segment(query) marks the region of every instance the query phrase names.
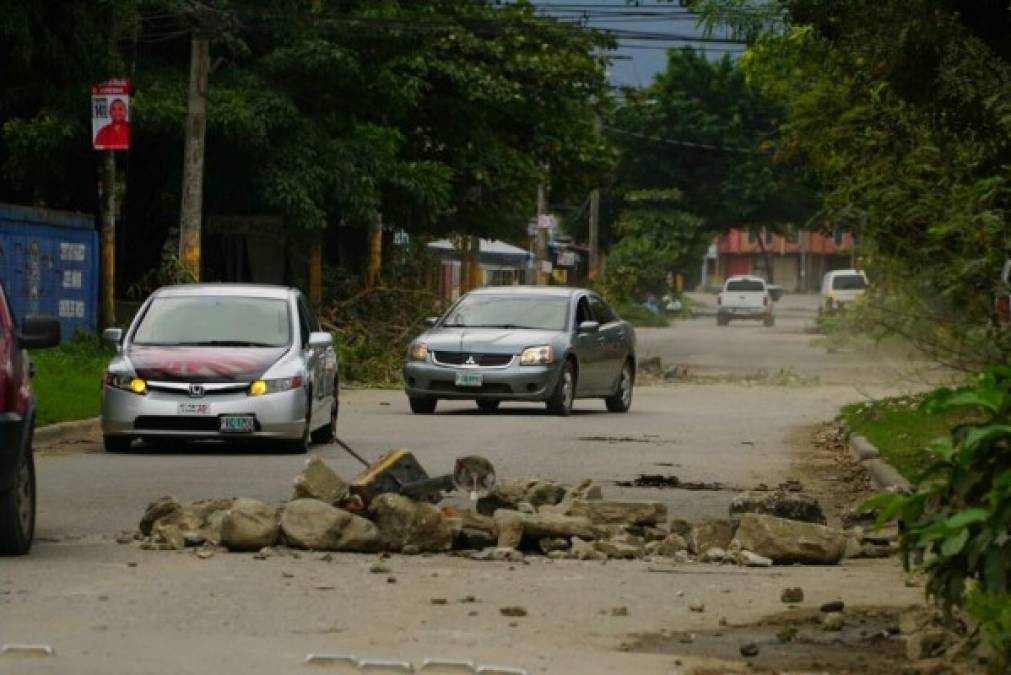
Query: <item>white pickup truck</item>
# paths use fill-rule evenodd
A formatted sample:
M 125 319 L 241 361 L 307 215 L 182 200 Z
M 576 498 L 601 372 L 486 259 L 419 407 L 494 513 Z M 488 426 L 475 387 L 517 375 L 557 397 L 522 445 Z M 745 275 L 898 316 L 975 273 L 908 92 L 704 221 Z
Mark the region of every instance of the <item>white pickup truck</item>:
M 775 322 L 773 303 L 766 283 L 761 277 L 747 276 L 735 276 L 727 279 L 717 299 L 718 308 L 717 315 L 717 325 L 726 327 L 732 319 L 762 320 L 765 326 L 773 326 Z

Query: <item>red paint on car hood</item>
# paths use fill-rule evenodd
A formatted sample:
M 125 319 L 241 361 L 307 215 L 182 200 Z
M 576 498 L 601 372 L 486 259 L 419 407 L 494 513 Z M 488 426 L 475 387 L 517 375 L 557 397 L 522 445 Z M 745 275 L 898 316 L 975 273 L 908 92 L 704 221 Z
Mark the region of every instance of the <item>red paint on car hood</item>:
M 137 376 L 145 380 L 207 383 L 220 382 L 247 382 L 258 378 L 286 352 L 288 348 L 184 347 L 135 347 L 129 349 L 126 355 L 134 367 Z

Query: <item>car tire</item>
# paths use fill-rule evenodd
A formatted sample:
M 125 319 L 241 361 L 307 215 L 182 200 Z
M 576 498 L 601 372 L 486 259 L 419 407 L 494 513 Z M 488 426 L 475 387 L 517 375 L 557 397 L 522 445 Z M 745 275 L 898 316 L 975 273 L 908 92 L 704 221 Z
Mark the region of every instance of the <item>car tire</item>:
M 631 406 L 634 387 L 634 370 L 631 362 L 627 360 L 622 369 L 616 391 L 612 396 L 605 398 L 605 403 L 608 411 L 615 413 L 624 413 L 628 412 Z
M 315 430 L 311 434 L 311 441 L 315 444 L 327 444 L 332 442 L 337 434 L 337 427 L 339 412 L 339 405 L 336 398 L 332 406 L 330 420 L 328 424 Z
M 764 320 L 764 325 L 767 327 L 771 327 L 775 325 L 775 317 L 771 315 L 767 316 Z
M 548 413 L 559 416 L 569 416 L 573 408 L 577 381 L 576 370 L 571 360 L 566 360 L 554 389 L 546 402 Z
M 501 401 L 497 400 L 479 399 L 476 402 L 477 406 L 481 411 L 488 412 L 493 412 L 499 409 Z
M 300 439 L 295 439 L 282 441 L 279 445 L 281 451 L 288 454 L 304 454 L 308 452 L 311 440 L 311 436 L 307 422 L 305 431 L 303 435 Z
M 129 452 L 132 446 L 133 438 L 129 436 L 123 436 L 103 435 L 103 445 L 106 452 L 113 453 L 122 453 Z
M 413 414 L 433 414 L 437 405 L 438 399 L 431 397 L 409 397 L 410 408 Z
M 717 315 L 717 326 L 725 326 L 729 325 L 729 318 L 722 315 Z
M 0 555 L 23 555 L 30 550 L 34 532 L 36 508 L 36 492 L 34 460 L 30 447 L 23 449 L 15 467 L 15 484 L 0 496 Z

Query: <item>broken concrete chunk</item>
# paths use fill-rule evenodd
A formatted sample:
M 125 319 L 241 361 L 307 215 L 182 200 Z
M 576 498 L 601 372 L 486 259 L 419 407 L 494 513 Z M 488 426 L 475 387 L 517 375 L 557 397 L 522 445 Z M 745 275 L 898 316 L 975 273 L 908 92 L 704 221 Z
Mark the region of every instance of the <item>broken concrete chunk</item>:
M 737 552 L 734 556 L 735 561 L 738 565 L 750 567 L 772 567 L 773 561 L 769 558 L 758 555 L 750 551 L 742 550 Z
M 700 555 L 712 548 L 728 549 L 734 536 L 735 525 L 733 521 L 726 519 L 716 519 L 700 523 L 692 529 L 689 539 L 689 549 L 693 555 Z
M 387 545 L 394 550 L 400 550 L 408 546 L 416 546 L 421 552 L 437 552 L 451 550 L 454 535 L 452 525 L 435 505 L 425 502 L 416 502 L 400 495 L 388 493 L 374 498 L 369 505 L 369 514 Z
M 525 492 L 526 500 L 535 507 L 540 507 L 546 505 L 555 505 L 562 501 L 566 494 L 565 487 L 557 483 L 550 481 L 540 481 L 527 488 Z
M 700 557 L 700 562 L 711 563 L 721 563 L 727 558 L 727 553 L 723 548 L 715 547 L 711 547 L 704 552 Z
M 221 544 L 231 551 L 257 551 L 264 547 L 274 545 L 279 537 L 279 525 L 275 507 L 254 499 L 242 498 L 236 500 L 223 518 L 221 528 Z
M 609 558 L 620 559 L 634 559 L 642 557 L 644 551 L 643 546 L 639 545 L 624 543 L 608 540 L 594 542 L 594 547 L 597 551 L 605 555 Z
M 598 551 L 595 547 L 593 542 L 583 540 L 575 536 L 571 541 L 571 553 L 572 557 L 581 560 L 602 560 L 607 558 L 607 555 Z
M 482 529 L 463 527 L 456 535 L 454 543 L 454 548 L 459 549 L 467 549 L 480 550 L 491 547 L 497 546 L 497 536 L 490 533 Z
M 658 543 L 653 554 L 673 558 L 678 552 L 687 551 L 688 545 L 683 537 L 677 534 L 670 534 Z
M 494 518 L 498 534 L 497 543 L 498 547 L 503 548 L 518 548 L 522 542 L 524 531 L 524 522 L 523 515 L 518 512 L 507 509 L 500 509 L 495 512 Z
M 141 519 L 139 526 L 140 532 L 145 536 L 149 536 L 152 531 L 154 523 L 158 520 L 181 511 L 182 507 L 180 503 L 173 498 L 168 496 L 164 496 L 150 503 Z
M 538 542 L 538 547 L 545 555 L 555 551 L 567 551 L 571 548 L 571 544 L 568 539 L 559 537 L 543 537 Z
M 802 588 L 798 587 L 789 587 L 783 589 L 781 593 L 781 601 L 785 604 L 796 604 L 804 601 L 804 592 Z
M 814 498 L 802 493 L 781 491 L 771 492 L 752 491 L 740 494 L 733 499 L 730 506 L 730 514 L 754 513 L 771 515 L 782 518 L 820 524 L 824 525 L 827 522 L 820 503 Z
M 578 499 L 562 503 L 562 515 L 583 518 L 595 524 L 655 525 L 666 520 L 667 516 L 667 509 L 666 504 L 659 502 L 618 501 L 610 500 L 585 500 Z
M 776 563 L 836 564 L 841 560 L 846 549 L 846 537 L 841 531 L 815 524 L 758 514 L 741 514 L 734 538 L 742 550 L 747 550 L 771 559 Z
M 507 509 L 516 510 L 519 502 L 525 500 L 527 487 L 530 481 L 522 480 L 499 480 L 488 495 L 478 500 L 476 507 L 478 512 L 483 515 L 492 516 L 498 509 Z
M 690 536 L 692 529 L 693 529 L 691 523 L 686 520 L 678 518 L 672 518 L 669 524 L 668 530 L 673 534 L 679 535 L 687 540 Z
M 378 529 L 372 522 L 319 500 L 311 499 L 296 499 L 285 506 L 280 522 L 281 531 L 285 542 L 294 548 L 325 551 L 374 552 L 380 550 L 383 545 Z
M 152 531 L 151 535 L 155 542 L 164 544 L 173 550 L 182 550 L 186 545 L 185 538 L 178 526 L 164 518 L 156 522 Z
M 335 504 L 346 496 L 348 491 L 348 484 L 321 459 L 317 456 L 312 456 L 306 460 L 304 469 L 294 480 L 294 494 L 293 499 L 315 499 L 330 504 Z

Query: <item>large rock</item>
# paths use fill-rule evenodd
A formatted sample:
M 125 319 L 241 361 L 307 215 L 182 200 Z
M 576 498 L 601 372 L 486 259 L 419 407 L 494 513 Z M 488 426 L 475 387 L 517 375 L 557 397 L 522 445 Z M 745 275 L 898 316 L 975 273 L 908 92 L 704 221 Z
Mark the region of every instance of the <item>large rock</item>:
M 454 534 L 453 528 L 437 507 L 427 502 L 417 502 L 397 494 L 387 493 L 374 498 L 369 505 L 369 513 L 387 546 L 393 550 L 400 550 L 407 546 L 416 547 L 421 552 L 437 552 L 450 550 L 453 544 Z
M 649 547 L 650 552 L 655 555 L 673 558 L 679 552 L 688 550 L 688 545 L 684 538 L 677 534 L 671 534 L 662 540 L 657 542 L 651 542 L 655 545 Z
M 761 514 L 741 514 L 734 538 L 735 545 L 742 550 L 747 550 L 770 559 L 776 563 L 836 564 L 842 559 L 846 549 L 846 537 L 843 532 L 820 525 Z
M 264 547 L 271 546 L 277 542 L 279 534 L 279 527 L 276 508 L 259 500 L 244 498 L 240 498 L 234 502 L 223 518 L 221 525 L 221 544 L 232 551 L 257 551 Z
M 498 509 L 507 509 L 516 510 L 520 502 L 527 501 L 526 490 L 531 481 L 525 480 L 499 480 L 488 495 L 478 500 L 476 507 L 478 512 L 483 515 L 492 516 Z
M 562 501 L 566 494 L 566 487 L 552 481 L 539 481 L 528 486 L 525 491 L 526 500 L 535 507 L 540 507 L 546 505 L 555 505 Z
M 494 520 L 496 524 L 497 538 L 497 548 L 518 548 L 521 544 L 524 532 L 523 514 L 509 509 L 500 509 L 495 512 Z
M 151 535 L 155 522 L 167 516 L 173 515 L 182 510 L 182 505 L 176 500 L 169 496 L 164 496 L 150 503 L 149 504 L 139 524 L 139 531 L 145 536 Z
M 602 530 L 592 525 L 587 519 L 567 516 L 555 513 L 526 514 L 506 509 L 501 509 L 495 512 L 494 519 L 497 527 L 498 537 L 497 543 L 500 548 L 518 548 L 524 538 L 535 543 L 544 538 L 560 538 L 569 539 L 576 537 L 586 540 L 595 540 L 601 538 Z
M 564 502 L 555 507 L 555 511 L 563 515 L 585 519 L 595 524 L 653 525 L 664 522 L 667 517 L 667 508 L 665 504 L 660 502 L 615 501 L 611 500 L 586 500 L 576 499 Z
M 287 504 L 281 516 L 280 525 L 284 541 L 295 548 L 325 551 L 378 552 L 383 546 L 379 531 L 373 523 L 366 519 L 335 507 L 322 501 L 313 499 L 297 499 Z
M 740 494 L 733 499 L 730 506 L 730 514 L 735 515 L 745 513 L 765 514 L 788 519 L 825 525 L 826 519 L 820 503 L 812 497 L 802 493 L 781 491 L 769 492 L 752 491 Z
M 713 548 L 729 549 L 734 535 L 735 523 L 727 519 L 715 519 L 700 523 L 691 530 L 688 540 L 690 552 L 695 555 L 700 555 Z
M 348 487 L 347 483 L 322 460 L 315 455 L 306 460 L 304 469 L 294 480 L 294 499 L 315 499 L 330 504 L 335 504 L 347 495 Z

